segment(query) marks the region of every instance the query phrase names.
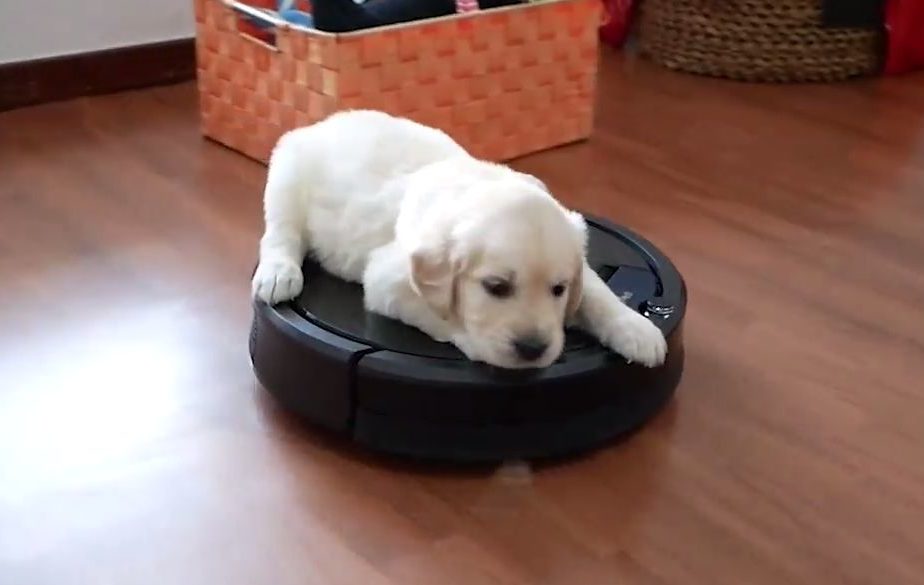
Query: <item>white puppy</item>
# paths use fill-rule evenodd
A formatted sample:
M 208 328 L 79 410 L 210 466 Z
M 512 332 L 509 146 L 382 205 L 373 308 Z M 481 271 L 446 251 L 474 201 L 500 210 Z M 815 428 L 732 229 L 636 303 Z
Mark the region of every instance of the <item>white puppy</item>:
M 582 216 L 561 206 L 538 179 L 503 166 L 474 159 L 442 131 L 371 110 L 338 113 L 318 123 L 289 132 L 281 138 L 271 158 L 265 192 L 265 232 L 260 243 L 260 261 L 252 282 L 254 296 L 272 305 L 296 297 L 304 286 L 300 264 L 308 252 L 331 274 L 363 284 L 366 309 L 413 325 L 437 340 L 451 342 L 471 359 L 507 368 L 546 367 L 556 360 L 562 351 L 565 322 L 571 320 L 630 361 L 653 367 L 662 363 L 668 347 L 659 329 L 615 296 L 585 261 L 586 229 Z

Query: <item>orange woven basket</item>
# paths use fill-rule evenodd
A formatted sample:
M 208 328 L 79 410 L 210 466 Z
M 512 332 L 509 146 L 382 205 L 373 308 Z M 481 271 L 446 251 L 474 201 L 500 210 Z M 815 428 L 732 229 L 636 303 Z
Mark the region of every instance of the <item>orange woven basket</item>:
M 198 71 L 202 132 L 206 136 L 265 163 L 279 137 L 288 130 L 315 122 L 341 109 L 376 109 L 443 129 L 478 158 L 501 161 L 588 138 L 593 124 L 598 52 L 599 0 L 551 0 L 335 35 L 291 25 L 236 0 L 195 0 Z M 269 23 L 275 42 L 258 39 L 239 28 L 242 13 Z

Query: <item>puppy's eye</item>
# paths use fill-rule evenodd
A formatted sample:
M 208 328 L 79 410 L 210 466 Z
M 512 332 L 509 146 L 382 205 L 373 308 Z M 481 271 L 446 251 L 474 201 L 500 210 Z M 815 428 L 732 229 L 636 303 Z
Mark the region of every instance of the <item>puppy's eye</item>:
M 562 296 L 566 290 L 566 284 L 560 283 L 555 285 L 551 288 L 551 292 L 553 296 L 558 297 Z
M 513 285 L 508 281 L 500 279 L 495 279 L 486 279 L 482 282 L 482 286 L 489 295 L 499 298 L 508 298 L 513 292 Z

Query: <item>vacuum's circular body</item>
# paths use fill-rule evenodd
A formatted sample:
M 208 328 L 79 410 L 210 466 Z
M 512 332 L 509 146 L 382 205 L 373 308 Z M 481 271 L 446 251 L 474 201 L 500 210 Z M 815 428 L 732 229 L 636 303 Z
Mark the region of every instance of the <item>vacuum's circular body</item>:
M 686 304 L 684 280 L 670 261 L 649 242 L 629 230 L 589 217 L 588 261 L 610 288 L 662 329 L 669 345 L 665 364 L 655 369 L 629 363 L 581 332 L 569 330 L 560 360 L 541 370 L 505 370 L 469 361 L 451 345 L 436 342 L 416 329 L 364 310 L 361 286 L 339 280 L 308 260 L 304 266 L 306 287 L 298 299 L 274 306 L 255 301 L 249 352 L 260 383 L 284 406 L 310 421 L 337 432 L 374 451 L 415 458 L 477 462 L 554 457 L 581 452 L 632 432 L 657 413 L 672 395 L 680 379 L 684 360 L 682 325 Z

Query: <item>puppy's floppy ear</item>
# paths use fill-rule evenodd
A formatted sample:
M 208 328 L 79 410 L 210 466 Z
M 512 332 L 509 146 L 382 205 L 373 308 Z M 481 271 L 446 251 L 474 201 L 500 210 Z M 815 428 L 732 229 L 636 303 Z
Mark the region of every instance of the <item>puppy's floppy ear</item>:
M 456 297 L 456 281 L 457 271 L 450 256 L 450 244 L 446 237 L 426 238 L 410 252 L 410 279 L 413 290 L 423 298 L 434 310 L 438 314 L 445 319 L 449 319 L 455 313 Z
M 587 234 L 587 228 L 585 220 L 580 213 L 572 211 L 566 211 L 568 218 L 580 241 L 581 254 L 577 261 L 577 267 L 568 287 L 568 297 L 566 305 L 566 318 L 570 319 L 574 317 L 580 307 L 583 295 L 583 278 L 586 246 L 588 237 Z
M 583 296 L 583 283 L 584 261 L 582 257 L 567 288 L 567 292 L 568 296 L 565 311 L 566 319 L 572 319 L 576 314 L 581 304 Z

